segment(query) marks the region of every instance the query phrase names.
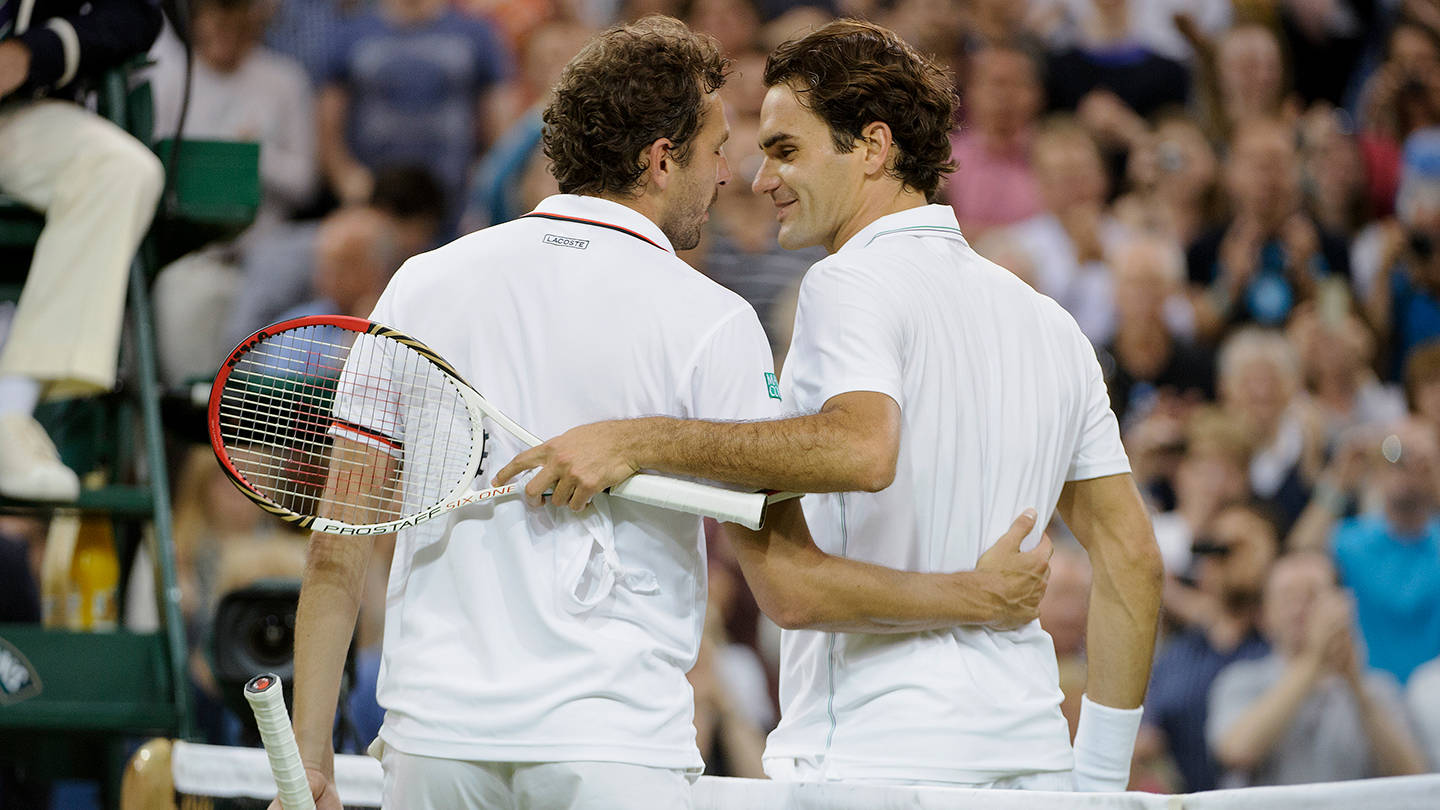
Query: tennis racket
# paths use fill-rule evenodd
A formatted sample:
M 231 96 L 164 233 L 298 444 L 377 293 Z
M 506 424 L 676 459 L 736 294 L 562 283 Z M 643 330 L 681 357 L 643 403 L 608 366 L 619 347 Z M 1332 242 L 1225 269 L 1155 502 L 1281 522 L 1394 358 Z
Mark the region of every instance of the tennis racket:
M 486 424 L 498 426 L 532 447 L 541 441 L 484 399 L 442 358 L 418 340 L 385 326 L 355 317 L 323 315 L 285 321 L 256 332 L 231 353 L 215 378 L 208 407 L 211 445 L 230 480 L 264 510 L 308 530 L 338 534 L 367 535 L 389 533 L 426 522 L 458 508 L 524 492 L 521 481 L 498 487 L 475 486 L 486 451 Z M 609 489 L 611 496 L 757 528 L 763 524 L 768 504 L 794 494 L 739 492 L 658 475 L 638 474 Z
M 277 787 L 277 795 L 283 810 L 316 810 L 304 768 L 285 705 L 281 681 L 277 674 L 265 673 L 253 677 L 244 688 L 245 697 L 251 706 Z

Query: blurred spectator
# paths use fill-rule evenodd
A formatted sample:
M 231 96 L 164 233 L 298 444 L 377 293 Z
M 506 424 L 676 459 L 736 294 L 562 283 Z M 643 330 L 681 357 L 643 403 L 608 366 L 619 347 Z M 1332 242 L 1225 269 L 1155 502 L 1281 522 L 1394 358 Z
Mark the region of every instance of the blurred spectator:
M 1028 252 L 1035 271 L 1033 287 L 1065 306 L 1091 340 L 1100 344 L 1109 339 L 1114 327 L 1109 274 L 1104 257 L 1124 240 L 1126 229 L 1106 211 L 1107 181 L 1100 153 L 1093 139 L 1070 119 L 1059 118 L 1049 121 L 1035 136 L 1031 160 L 1038 181 L 1044 211 L 1007 229 L 1011 238 Z
M 1282 0 L 1279 5 L 1279 20 L 1285 40 L 1296 93 L 1306 105 L 1316 101 L 1324 101 L 1337 106 L 1342 103 L 1364 45 L 1364 35 L 1375 21 L 1378 5 L 1372 0 Z
M 1298 354 L 1307 395 L 1323 430 L 1323 445 L 1327 452 L 1339 446 L 1342 437 L 1352 431 L 1369 426 L 1393 423 L 1406 414 L 1404 396 L 1395 388 L 1381 383 L 1373 371 L 1374 340 L 1364 323 L 1348 310 L 1348 292 L 1344 286 L 1334 286 L 1320 296 L 1320 307 L 1308 304 L 1299 307 L 1286 330 L 1288 338 Z
M 1334 567 L 1324 554 L 1304 552 L 1279 558 L 1267 579 L 1262 605 L 1262 626 L 1272 646 L 1271 654 L 1258 660 L 1234 662 L 1218 675 L 1210 693 L 1207 738 L 1216 759 L 1226 771 L 1222 786 L 1286 785 L 1422 773 L 1425 769 L 1423 755 L 1410 733 L 1399 690 L 1391 675 L 1363 667 L 1352 630 L 1354 607 L 1336 584 Z
M 963 63 L 966 40 L 965 17 L 962 10 L 965 0 L 892 0 L 887 11 L 877 21 L 900 34 L 903 39 L 921 52 L 933 56 L 937 62 L 954 73 L 959 73 Z
M 315 242 L 320 222 L 288 224 L 272 231 L 244 256 L 243 278 L 226 325 L 228 350 L 257 329 L 276 321 L 283 312 L 313 295 Z M 443 226 L 444 204 L 443 190 L 427 170 L 419 167 L 391 167 L 378 172 L 370 206 L 390 217 L 395 225 L 396 250 L 401 261 L 433 247 Z
M 1440 336 L 1440 174 L 1440 127 L 1417 131 L 1406 141 L 1403 174 L 1396 206 L 1397 220 L 1372 227 L 1368 241 L 1363 276 L 1356 281 L 1364 296 L 1366 316 L 1386 347 L 1391 379 L 1398 377 L 1410 352 L 1421 343 Z
M 1184 258 L 1179 246 L 1166 236 L 1142 235 L 1125 242 L 1112 258 L 1115 333 L 1100 351 L 1101 368 L 1105 371 L 1112 407 L 1123 428 L 1132 420 L 1144 418 L 1155 406 L 1157 398 L 1170 397 L 1196 402 L 1214 398 L 1214 372 L 1211 354 L 1176 336 L 1176 332 L 1190 325 L 1189 303 L 1181 294 L 1184 276 Z
M 1347 442 L 1323 474 L 1312 498 L 1289 540 L 1291 548 L 1331 552 L 1344 583 L 1354 593 L 1359 625 L 1368 653 L 1368 666 L 1392 673 L 1403 685 L 1418 666 L 1440 654 L 1440 500 L 1437 496 L 1437 479 L 1440 475 L 1440 445 L 1434 425 L 1409 418 L 1379 442 L 1377 434 L 1360 433 Z M 1374 486 L 1380 511 L 1340 520 L 1366 481 Z
M 499 137 L 477 165 L 471 178 L 461 222 L 461 231 L 469 232 L 516 218 L 532 208 L 521 203 L 519 178 L 540 146 L 542 124 L 541 115 L 550 91 L 564 66 L 580 49 L 593 32 L 587 27 L 564 21 L 553 21 L 540 26 L 527 39 L 521 54 L 519 79 L 508 93 L 513 96 L 512 103 L 526 98 L 528 105 Z
M 1218 386 L 1222 407 L 1248 430 L 1255 444 L 1248 477 L 1251 491 L 1256 497 L 1270 501 L 1283 517 L 1283 528 L 1288 529 L 1304 508 L 1309 494 L 1308 472 L 1316 473 L 1324 443 L 1321 425 L 1300 397 L 1301 383 L 1299 361 L 1291 344 L 1278 332 L 1249 327 L 1232 334 L 1220 348 Z
M 1207 696 L 1216 675 L 1233 661 L 1260 658 L 1270 650 L 1257 631 L 1257 611 L 1264 579 L 1277 553 L 1278 537 L 1275 527 L 1262 508 L 1238 504 L 1220 510 L 1207 536 L 1196 540 L 1196 576 L 1198 588 L 1214 604 L 1207 623 L 1175 633 L 1159 650 L 1151 675 L 1140 736 L 1135 747 L 1137 760 L 1154 759 L 1167 749 L 1180 772 L 1187 793 L 1213 789 L 1217 782 L 1217 769 L 1205 742 Z
M 192 41 L 195 57 L 190 100 L 183 131 L 186 137 L 259 142 L 261 199 L 254 223 L 234 244 L 214 245 L 176 261 L 159 272 L 153 291 L 161 380 L 174 386 L 213 373 L 219 362 L 234 345 L 224 328 L 241 283 L 243 252 L 265 239 L 265 233 L 310 202 L 317 188 L 313 100 L 305 71 L 291 59 L 259 46 L 263 25 L 262 10 L 257 0 L 201 0 L 193 6 Z M 160 137 L 174 136 L 179 120 L 185 80 L 185 58 L 180 41 L 166 36 L 151 52 L 158 61 L 151 78 L 155 100 L 156 134 Z
M 1046 591 L 1039 605 L 1040 626 L 1052 637 L 1060 673 L 1060 684 L 1063 696 L 1061 708 L 1069 726 L 1072 739 L 1076 728 L 1087 676 L 1084 645 L 1091 583 L 1091 569 L 1088 555 L 1074 543 L 1057 544 L 1050 562 L 1050 577 Z
M 766 90 L 763 80 L 764 69 L 768 53 L 754 46 L 747 49 L 730 54 L 732 72 L 720 92 L 727 109 L 727 115 L 737 120 L 758 119 Z M 736 182 L 748 184 L 753 178 L 736 175 Z M 727 146 L 735 142 L 733 135 Z
M 443 0 L 383 0 L 376 9 L 347 21 L 327 71 L 319 102 L 318 128 L 320 165 L 334 193 L 343 203 L 363 203 L 372 196 L 376 173 L 381 167 L 412 164 L 426 167 L 445 188 L 448 210 L 458 219 L 458 206 L 471 163 L 480 151 L 479 133 L 487 132 L 485 95 L 510 74 L 510 56 L 492 27 L 485 22 L 460 16 Z M 453 230 L 455 219 L 448 220 L 446 230 Z
M 1216 155 L 1199 126 L 1188 116 L 1178 113 L 1160 116 L 1154 130 L 1141 139 L 1128 153 L 1127 170 L 1128 192 L 1114 203 L 1116 217 L 1132 229 L 1154 231 L 1170 235 L 1182 245 L 1188 245 L 1217 222 L 1220 203 L 1217 184 L 1219 171 Z
M 1030 164 L 1035 122 L 1042 105 L 1040 67 L 1028 52 L 1014 45 L 995 44 L 984 47 L 971 57 L 962 99 L 964 123 L 951 137 L 952 155 L 959 169 L 947 178 L 942 191 L 966 235 L 972 238 L 987 228 L 1019 222 L 1040 213 L 1041 202 L 1036 178 Z
M 720 44 L 721 52 L 728 55 L 738 53 L 755 46 L 758 38 L 761 21 L 759 10 L 753 0 L 682 0 L 679 17 L 687 23 L 691 29 L 715 37 Z
M 1212 620 L 1216 605 L 1214 599 L 1197 587 L 1190 573 L 1194 562 L 1193 547 L 1198 538 L 1205 537 L 1216 515 L 1228 504 L 1243 501 L 1248 493 L 1246 481 L 1251 452 L 1249 436 L 1242 426 L 1213 407 L 1204 406 L 1190 416 L 1184 435 L 1183 454 L 1174 475 L 1175 509 L 1153 516 L 1153 527 L 1165 564 L 1167 575 L 1163 599 L 1168 619 L 1179 625 L 1205 626 Z
M 1189 275 L 1200 335 L 1212 341 L 1232 324 L 1252 322 L 1267 326 L 1282 326 L 1297 303 L 1313 297 L 1317 282 L 1332 274 L 1349 278 L 1348 250 L 1343 239 L 1322 230 L 1300 207 L 1300 178 L 1293 128 L 1273 119 L 1254 119 L 1240 125 L 1233 138 L 1223 174 L 1233 216 L 1229 222 L 1201 236 L 1188 250 Z
M 1137 37 L 1132 27 L 1130 6 L 1140 0 L 1091 0 L 1088 14 L 1079 19 L 1076 40 L 1071 46 L 1052 54 L 1047 67 L 1047 97 L 1052 109 L 1077 110 L 1095 91 L 1106 91 L 1130 111 L 1146 117 L 1164 106 L 1184 104 L 1188 95 L 1189 77 L 1183 64 L 1157 53 Z
M 1440 339 L 1420 345 L 1412 352 L 1406 362 L 1404 378 L 1405 395 L 1410 412 L 1420 419 L 1440 431 Z
M 71 101 L 104 72 L 146 52 L 162 25 L 158 6 L 148 0 L 55 0 L 0 5 L 0 191 L 45 214 L 46 221 L 35 247 L 18 306 L 0 340 L 0 495 L 29 500 L 70 501 L 80 494 L 79 477 L 62 463 L 46 431 L 31 415 L 40 399 L 95 395 L 115 387 L 122 320 L 131 263 L 152 218 L 165 179 L 159 160 L 142 144 L 116 126 Z
M 337 211 L 322 224 L 317 235 L 312 287 L 317 297 L 294 306 L 279 316 L 280 320 L 319 314 L 339 314 L 367 318 L 400 262 L 393 221 L 375 208 L 355 207 Z
M 1288 95 L 1285 66 L 1279 41 L 1268 27 L 1254 23 L 1242 23 L 1231 28 L 1220 37 L 1213 53 L 1213 68 L 1207 68 L 1203 80 L 1196 84 L 1210 139 L 1218 144 L 1232 141 L 1236 129 L 1242 124 L 1255 119 L 1293 118 L 1294 106 Z
M 1412 675 L 1406 690 L 1406 703 L 1423 751 L 1426 755 L 1429 769 L 1433 772 L 1440 772 L 1440 657 L 1418 667 Z
M 1387 215 L 1392 212 L 1398 187 L 1401 163 L 1401 143 L 1419 129 L 1440 125 L 1440 39 L 1433 29 L 1402 17 L 1387 38 L 1386 59 L 1370 76 L 1361 94 L 1361 131 L 1359 142 L 1368 177 L 1371 203 L 1378 214 Z
M 1134 40 L 1160 55 L 1180 62 L 1192 56 L 1191 46 L 1177 26 L 1176 16 L 1186 17 L 1198 32 L 1208 35 L 1221 32 L 1228 28 L 1234 13 L 1231 0 L 1130 0 L 1125 7 L 1128 28 Z M 1061 44 L 1073 42 L 1080 37 L 1083 23 L 1097 15 L 1095 0 L 1036 0 L 1028 4 L 1034 9 L 1050 7 L 1059 20 L 1051 34 L 1052 41 Z M 1026 3 L 1010 3 L 1023 9 Z
M 1299 122 L 1301 176 L 1305 207 L 1322 229 L 1347 239 L 1354 237 L 1366 220 L 1369 205 L 1364 163 L 1348 117 L 1344 112 L 1325 103 L 1317 103 L 1304 113 Z
M 264 6 L 267 16 L 265 39 L 266 46 L 301 63 L 314 86 L 323 83 L 337 42 L 341 39 L 345 21 L 359 10 L 369 4 L 360 0 L 265 0 Z
M 285 219 L 311 202 L 317 183 L 314 101 L 306 74 L 295 60 L 260 46 L 264 23 L 261 0 L 197 0 L 192 7 L 192 45 L 195 58 L 184 128 L 185 137 L 259 142 L 262 201 L 256 216 L 256 229 Z M 185 59 L 180 41 L 167 36 L 151 53 L 157 62 L 151 77 L 155 109 L 155 137 L 173 137 L 179 122 L 185 81 Z

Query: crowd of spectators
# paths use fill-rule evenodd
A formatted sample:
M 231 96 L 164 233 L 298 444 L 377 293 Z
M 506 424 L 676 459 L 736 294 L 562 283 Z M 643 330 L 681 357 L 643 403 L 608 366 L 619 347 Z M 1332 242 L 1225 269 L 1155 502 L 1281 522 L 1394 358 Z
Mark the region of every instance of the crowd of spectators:
M 1164 623 L 1135 761 L 1134 788 L 1171 792 L 1440 770 L 1440 273 L 1440 0 L 459 0 L 195 0 L 189 32 L 169 26 L 152 50 L 157 134 L 176 131 L 188 44 L 194 56 L 186 134 L 260 142 L 263 203 L 249 231 L 176 262 L 156 282 L 163 371 L 172 385 L 206 376 L 240 337 L 286 315 L 331 311 L 362 315 L 402 260 L 454 236 L 515 217 L 557 189 L 540 150 L 540 113 L 557 73 L 591 33 L 613 22 L 662 11 L 718 38 L 735 67 L 723 94 L 733 132 L 726 151 L 735 180 L 721 190 L 701 244 L 682 257 L 756 306 L 782 364 L 798 281 L 820 252 L 780 250 L 771 207 L 751 193 L 765 53 L 781 40 L 836 15 L 864 16 L 890 26 L 953 70 L 962 104 L 951 142 L 958 168 L 941 190 L 974 248 L 1066 307 L 1097 349 L 1138 482 L 1149 500 L 1167 569 Z M 710 618 L 694 680 L 701 744 L 712 772 L 757 776 L 760 745 L 775 716 L 776 630 L 760 617 L 726 548 L 712 542 Z M 189 621 L 202 628 L 225 575 L 225 543 L 280 543 L 195 462 L 184 466 L 178 533 Z M 1084 617 L 1089 575 L 1084 556 L 1061 543 L 1041 621 L 1054 637 L 1068 707 L 1084 687 Z M 380 552 L 373 566 L 378 589 L 387 563 Z M 372 618 L 361 647 L 379 643 Z

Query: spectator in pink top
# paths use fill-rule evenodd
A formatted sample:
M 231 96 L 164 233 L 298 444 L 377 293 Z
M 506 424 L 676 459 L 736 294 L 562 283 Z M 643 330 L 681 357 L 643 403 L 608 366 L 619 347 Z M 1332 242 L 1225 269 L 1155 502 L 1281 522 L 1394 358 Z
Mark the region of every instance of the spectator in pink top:
M 971 237 L 988 228 L 1016 223 L 1041 212 L 1037 182 L 1030 165 L 1030 143 L 1034 125 L 1043 104 L 1039 65 L 1029 53 L 1013 45 L 989 45 L 973 55 L 962 101 L 966 123 L 951 136 L 953 156 L 960 168 L 948 178 L 944 193 L 962 228 Z

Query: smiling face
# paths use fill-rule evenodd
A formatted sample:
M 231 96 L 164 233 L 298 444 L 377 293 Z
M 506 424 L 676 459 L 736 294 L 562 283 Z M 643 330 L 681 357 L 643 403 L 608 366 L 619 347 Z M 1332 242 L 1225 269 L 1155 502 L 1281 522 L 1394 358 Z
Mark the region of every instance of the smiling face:
M 751 186 L 756 193 L 769 196 L 777 209 L 780 245 L 789 250 L 819 245 L 834 253 L 842 234 L 849 234 L 847 226 L 856 215 L 866 171 L 864 150 L 857 148 L 844 153 L 837 150 L 826 122 L 802 103 L 801 98 L 789 84 L 781 83 L 770 88 L 763 102 L 758 137 L 764 158 Z

